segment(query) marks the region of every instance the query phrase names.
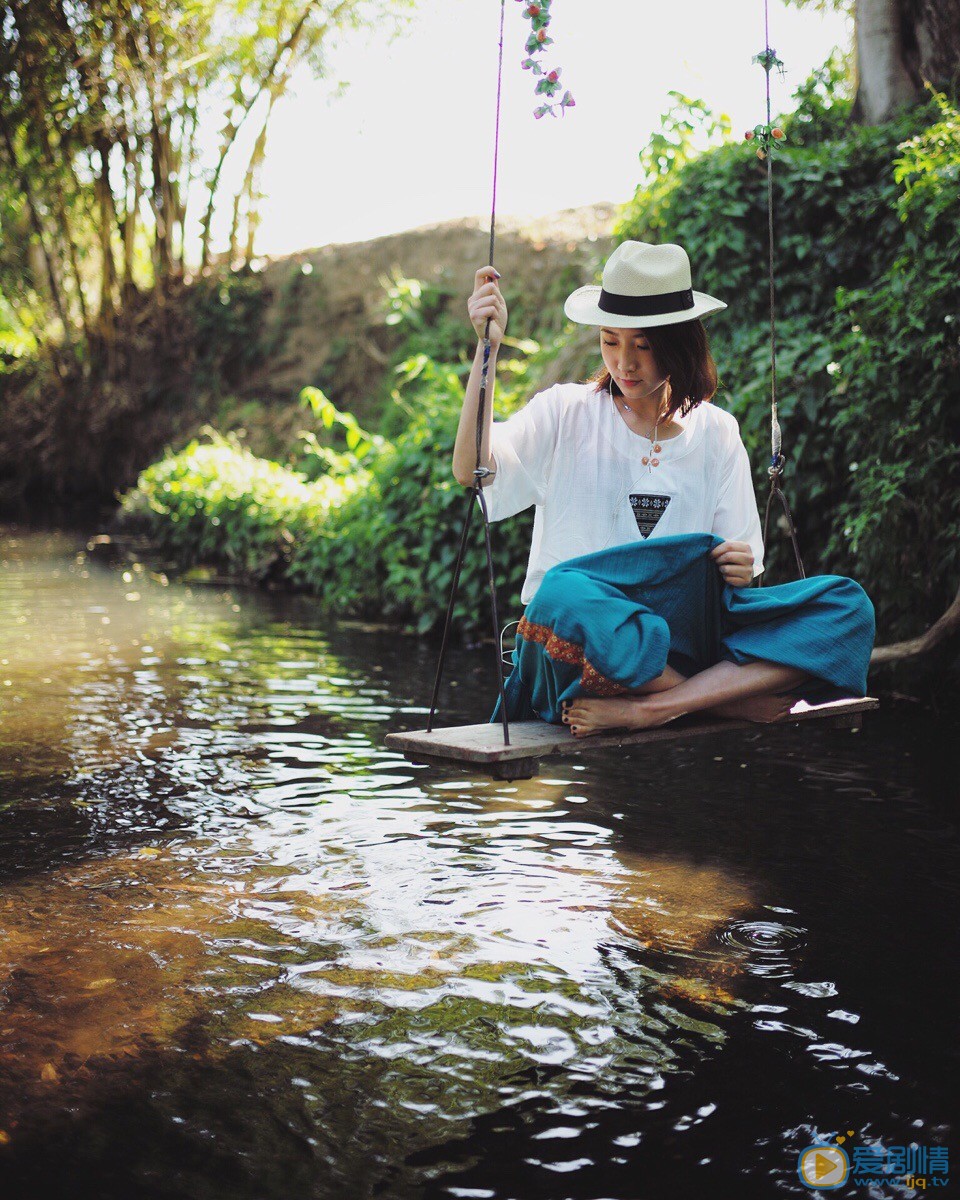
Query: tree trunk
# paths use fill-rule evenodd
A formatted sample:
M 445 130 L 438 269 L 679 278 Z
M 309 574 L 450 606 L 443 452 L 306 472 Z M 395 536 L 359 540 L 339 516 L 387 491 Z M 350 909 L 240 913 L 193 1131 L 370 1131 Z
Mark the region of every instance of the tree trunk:
M 122 223 L 123 271 L 121 286 L 121 304 L 125 308 L 129 302 L 135 287 L 133 275 L 134 271 L 135 243 L 137 223 L 142 188 L 141 163 L 137 140 L 130 132 L 123 144 L 124 154 L 124 179 L 125 183 L 124 212 Z
M 186 172 L 182 190 L 182 201 L 179 215 L 181 231 L 178 266 L 181 276 L 186 275 L 186 244 L 187 208 L 192 190 L 196 161 L 194 146 L 199 123 L 199 110 L 198 105 L 195 101 L 189 109 L 189 132 L 186 136 L 184 159 Z
M 170 272 L 172 245 L 171 231 L 168 224 L 167 181 L 165 173 L 167 164 L 162 130 L 155 105 L 152 110 L 152 121 L 150 134 L 151 168 L 153 183 L 151 191 L 151 200 L 155 230 L 153 252 L 155 283 L 159 298 L 163 297 Z
M 864 123 L 874 124 L 889 120 L 899 110 L 923 99 L 925 82 L 956 97 L 960 81 L 960 0 L 857 0 L 855 12 L 855 33 L 858 79 L 854 118 Z
M 112 340 L 115 322 L 117 273 L 113 247 L 113 233 L 118 226 L 116 210 L 109 177 L 110 143 L 104 134 L 98 131 L 94 138 L 101 170 L 95 181 L 99 208 L 101 265 L 102 269 L 99 319 L 102 332 L 108 341 Z
M 243 189 L 238 189 L 234 196 L 230 231 L 228 241 L 227 260 L 227 266 L 229 270 L 235 269 L 236 262 L 240 220 L 240 209 L 243 197 Z
M 887 120 L 898 110 L 914 103 L 921 97 L 919 80 L 908 68 L 905 60 L 904 33 L 900 19 L 900 0 L 858 0 L 855 11 L 855 35 L 858 71 L 858 84 L 854 112 L 857 119 L 867 124 L 876 124 Z
M 946 91 L 955 99 L 960 95 L 960 0 L 900 0 L 901 20 L 906 31 L 904 38 L 904 60 L 908 69 L 921 84 L 928 80 L 937 90 Z
M 253 147 L 244 182 L 244 190 L 247 197 L 247 237 L 243 263 L 249 268 L 254 257 L 256 231 L 260 223 L 259 204 L 262 198 L 259 188 L 263 164 L 266 156 L 266 148 L 269 126 L 275 103 L 278 97 L 284 93 L 289 81 L 289 70 L 270 90 L 270 97 L 265 117 Z

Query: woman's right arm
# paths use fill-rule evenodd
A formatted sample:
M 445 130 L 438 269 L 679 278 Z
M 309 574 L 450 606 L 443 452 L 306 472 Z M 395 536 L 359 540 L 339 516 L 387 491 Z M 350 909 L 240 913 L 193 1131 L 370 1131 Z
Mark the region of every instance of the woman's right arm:
M 481 453 L 481 464 L 492 470 L 496 466 L 490 454 L 490 438 L 493 419 L 493 403 L 497 355 L 505 332 L 507 321 L 507 309 L 498 284 L 499 275 L 493 267 L 483 267 L 476 273 L 474 290 L 468 302 L 468 313 L 479 340 L 466 390 L 458 428 L 453 457 L 453 475 L 463 487 L 473 487 L 474 480 L 473 472 L 477 464 L 476 443 L 476 429 L 484 348 L 483 339 L 489 317 L 490 355 L 488 365 Z M 484 485 L 491 480 L 490 476 L 480 481 Z

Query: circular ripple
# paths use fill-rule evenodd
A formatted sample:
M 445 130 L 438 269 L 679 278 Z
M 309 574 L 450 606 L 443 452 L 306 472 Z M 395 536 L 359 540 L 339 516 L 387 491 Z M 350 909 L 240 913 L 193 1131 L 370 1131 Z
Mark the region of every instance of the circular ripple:
M 734 921 L 718 932 L 717 938 L 724 945 L 749 952 L 750 960 L 745 968 L 755 974 L 773 978 L 788 978 L 793 972 L 792 958 L 805 943 L 805 929 L 771 921 Z

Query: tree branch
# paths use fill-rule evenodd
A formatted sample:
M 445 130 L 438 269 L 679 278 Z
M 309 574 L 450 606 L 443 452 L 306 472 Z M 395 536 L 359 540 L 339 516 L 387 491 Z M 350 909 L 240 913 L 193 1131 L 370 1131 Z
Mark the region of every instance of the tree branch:
M 933 625 L 917 638 L 885 646 L 877 647 L 872 652 L 870 663 L 871 667 L 911 660 L 928 658 L 935 653 L 941 658 L 950 658 L 960 647 L 960 587 L 948 609 Z

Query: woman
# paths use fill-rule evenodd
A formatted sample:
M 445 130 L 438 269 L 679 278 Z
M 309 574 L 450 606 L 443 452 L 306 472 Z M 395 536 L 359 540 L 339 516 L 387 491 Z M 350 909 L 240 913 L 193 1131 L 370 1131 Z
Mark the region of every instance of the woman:
M 718 377 L 700 318 L 727 305 L 692 288 L 689 258 L 680 246 L 627 242 L 616 248 L 604 268 L 602 287 L 584 286 L 567 298 L 564 311 L 571 320 L 598 328 L 602 369 L 586 384 L 561 384 L 535 395 L 519 413 L 495 425 L 487 403 L 480 461 L 492 473 L 481 480 L 491 522 L 536 505 L 532 545 L 521 600 L 528 607 L 520 623 L 507 692 L 508 716 L 563 720 L 579 738 L 604 729 L 654 727 L 696 710 L 767 722 L 783 718 L 800 695 L 813 700 L 865 693 L 866 667 L 873 641 L 873 607 L 858 584 L 832 575 L 756 591 L 748 587 L 764 567 L 761 528 L 747 455 L 734 417 L 711 403 Z M 505 333 L 508 313 L 493 267 L 479 270 L 467 310 L 480 340 L 490 319 L 488 395 L 492 397 L 497 354 Z M 476 423 L 483 348 L 480 343 L 466 391 L 453 458 L 454 475 L 463 486 L 472 486 L 476 455 Z

